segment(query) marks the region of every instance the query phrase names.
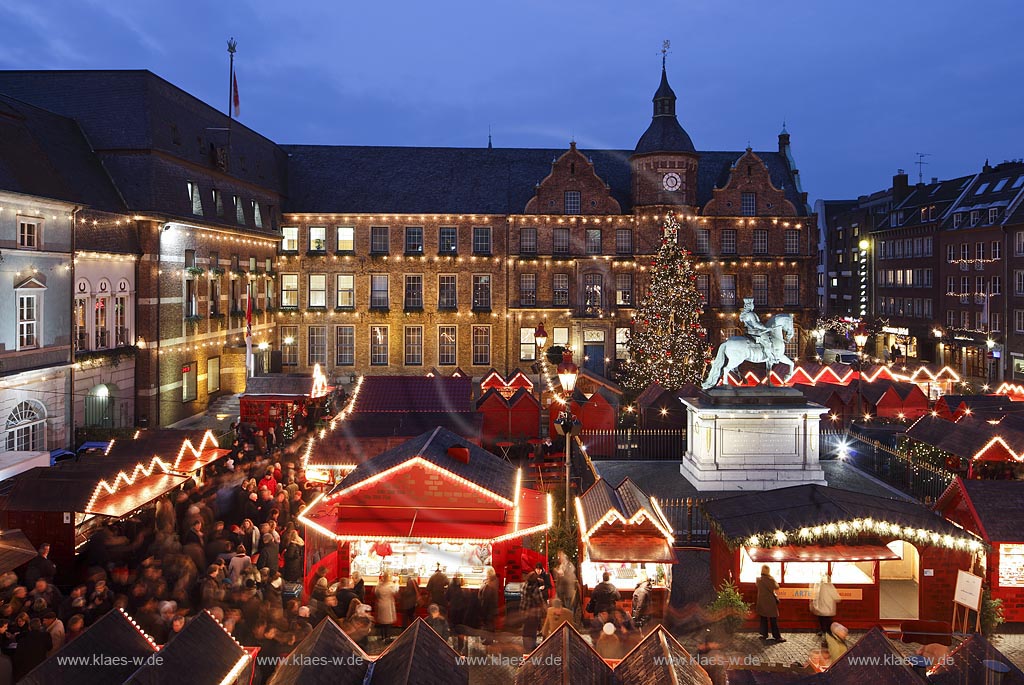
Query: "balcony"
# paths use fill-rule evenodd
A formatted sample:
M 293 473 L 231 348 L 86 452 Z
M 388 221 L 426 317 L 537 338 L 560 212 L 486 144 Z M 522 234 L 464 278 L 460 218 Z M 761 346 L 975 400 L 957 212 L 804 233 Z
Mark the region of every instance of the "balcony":
M 85 351 L 89 349 L 89 337 L 87 332 L 84 330 L 78 330 L 75 335 L 75 352 Z

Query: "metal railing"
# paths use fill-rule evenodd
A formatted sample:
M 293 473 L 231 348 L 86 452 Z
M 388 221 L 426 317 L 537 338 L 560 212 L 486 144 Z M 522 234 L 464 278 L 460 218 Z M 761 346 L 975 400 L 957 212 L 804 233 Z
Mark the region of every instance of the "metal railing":
M 701 509 L 702 499 L 687 497 L 658 500 L 658 504 L 672 528 L 676 546 L 687 546 L 708 547 L 710 542 L 710 524 L 703 509 Z
M 884 443 L 861 436 L 854 432 L 849 432 L 846 459 L 862 470 L 871 473 L 883 481 L 925 503 L 931 503 L 938 499 L 957 475 L 953 472 L 919 460 L 915 460 Z
M 586 447 L 588 453 L 593 460 L 681 460 L 686 450 L 686 431 L 682 429 L 615 429 L 613 430 L 586 430 L 582 432 L 581 438 Z
M 105 349 L 109 347 L 109 331 L 104 329 L 95 331 L 95 345 L 94 349 Z

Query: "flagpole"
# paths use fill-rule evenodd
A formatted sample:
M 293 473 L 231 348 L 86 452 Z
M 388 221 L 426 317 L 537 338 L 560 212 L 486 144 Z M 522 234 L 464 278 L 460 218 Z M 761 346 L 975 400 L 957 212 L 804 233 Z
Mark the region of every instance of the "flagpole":
M 227 50 L 229 54 L 229 100 L 228 113 L 229 117 L 227 150 L 230 159 L 232 122 L 233 120 L 234 84 L 233 61 L 237 46 L 237 42 L 232 36 L 227 43 Z
M 246 352 L 246 365 L 247 377 L 251 377 L 255 376 L 254 369 L 252 345 L 252 282 L 250 281 L 247 285 L 246 322 L 246 332 L 245 336 Z

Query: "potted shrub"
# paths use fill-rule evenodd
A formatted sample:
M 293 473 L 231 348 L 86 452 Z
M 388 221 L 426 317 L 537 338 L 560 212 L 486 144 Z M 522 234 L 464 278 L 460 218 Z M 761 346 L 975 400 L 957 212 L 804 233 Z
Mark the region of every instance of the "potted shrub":
M 210 270 L 211 279 L 213 277 L 219 277 L 224 275 L 225 271 L 222 267 L 212 267 Z
M 986 587 L 983 591 L 980 613 L 980 625 L 983 636 L 991 637 L 999 626 L 1005 621 L 1004 617 L 1002 604 L 1002 600 L 992 598 L 990 589 Z
M 707 610 L 715 619 L 717 624 L 726 636 L 730 636 L 736 633 L 743 625 L 751 609 L 751 605 L 744 600 L 736 585 L 731 579 L 725 581 L 717 592 L 713 601 L 708 605 Z

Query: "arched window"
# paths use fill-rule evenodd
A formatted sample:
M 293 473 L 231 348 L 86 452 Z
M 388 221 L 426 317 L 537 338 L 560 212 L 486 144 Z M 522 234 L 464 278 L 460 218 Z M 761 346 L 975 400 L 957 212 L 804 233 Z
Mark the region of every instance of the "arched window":
M 6 427 L 5 450 L 10 451 L 38 451 L 45 450 L 45 409 L 27 401 L 17 405 L 7 419 Z

